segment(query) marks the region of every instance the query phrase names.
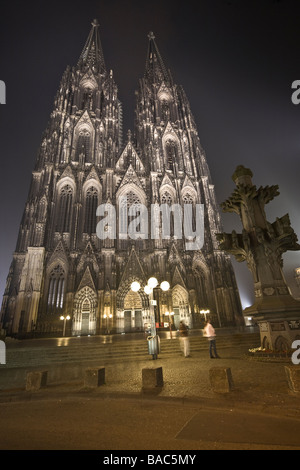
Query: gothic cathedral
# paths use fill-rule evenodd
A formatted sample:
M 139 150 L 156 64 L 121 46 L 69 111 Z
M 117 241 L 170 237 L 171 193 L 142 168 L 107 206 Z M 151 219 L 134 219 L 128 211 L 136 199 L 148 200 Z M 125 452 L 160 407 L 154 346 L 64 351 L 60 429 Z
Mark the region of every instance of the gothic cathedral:
M 144 287 L 149 277 L 154 276 L 160 281 L 165 280 L 171 285 L 169 291 L 155 290 L 156 305 L 155 312 L 156 322 L 162 326 L 166 320 L 165 313 L 173 311 L 175 328 L 182 319 L 192 328 L 202 327 L 204 318 L 202 311 L 208 309 L 215 326 L 243 325 L 242 308 L 230 257 L 219 249 L 215 234 L 223 232 L 214 188 L 188 100 L 182 87 L 174 83 L 170 71 L 166 68 L 158 49 L 154 35 L 150 32 L 144 77 L 140 79 L 136 99 L 134 131 L 128 131 L 124 145 L 122 141 L 122 108 L 112 71 L 106 70 L 100 39 L 98 22 L 95 20 L 76 67 L 68 67 L 63 75 L 48 125 L 42 139 L 35 166 L 3 299 L 1 314 L 1 326 L 6 329 L 8 335 L 58 335 L 62 332 L 61 315 L 70 315 L 67 325 L 67 335 L 88 335 L 141 331 L 149 320 L 149 299 L 142 289 L 138 293 L 131 290 L 132 281 L 137 281 Z M 204 243 L 200 250 L 186 250 L 186 239 L 180 239 L 171 231 L 169 236 L 130 238 L 128 233 L 117 232 L 116 237 L 98 238 L 96 228 L 100 219 L 97 213 L 97 206 L 108 203 L 118 209 L 123 195 L 129 207 L 142 204 L 148 208 L 153 204 L 184 205 L 204 204 Z

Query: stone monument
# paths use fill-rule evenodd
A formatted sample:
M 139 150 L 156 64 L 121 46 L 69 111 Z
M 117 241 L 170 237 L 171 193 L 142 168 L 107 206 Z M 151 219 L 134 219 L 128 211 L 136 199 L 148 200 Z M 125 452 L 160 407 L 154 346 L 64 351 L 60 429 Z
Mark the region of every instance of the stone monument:
M 300 302 L 293 298 L 288 287 L 282 270 L 283 266 L 282 254 L 289 250 L 300 250 L 296 234 L 291 226 L 288 213 L 271 224 L 267 221 L 264 206 L 279 195 L 278 185 L 257 188 L 252 182 L 253 172 L 243 166 L 238 166 L 232 178 L 237 186 L 230 198 L 221 204 L 223 212 L 234 212 L 238 214 L 242 222 L 243 228 L 242 233 L 237 233 L 233 230 L 231 234 L 225 233 L 217 234 L 220 249 L 234 255 L 238 262 L 246 261 L 247 265 L 253 276 L 256 302 L 244 310 L 244 315 L 252 316 L 254 321 L 259 325 L 262 348 L 274 350 L 289 350 L 294 339 L 300 339 Z

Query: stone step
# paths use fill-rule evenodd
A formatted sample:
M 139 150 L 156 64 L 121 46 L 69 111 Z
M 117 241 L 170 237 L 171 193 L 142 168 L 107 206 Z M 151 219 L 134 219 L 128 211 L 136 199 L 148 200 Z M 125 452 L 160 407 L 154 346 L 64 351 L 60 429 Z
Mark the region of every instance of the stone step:
M 117 341 L 113 343 L 86 344 L 78 346 L 78 345 L 42 348 L 38 347 L 26 348 L 7 348 L 6 365 L 0 368 L 31 367 L 56 363 L 84 362 L 98 360 L 104 361 L 140 358 L 148 358 L 147 339 L 143 340 L 123 341 Z M 260 346 L 260 341 L 259 334 L 248 334 L 246 335 L 238 335 L 218 336 L 217 341 L 218 349 L 241 347 L 246 352 L 249 348 Z M 165 357 L 172 354 L 177 353 L 180 347 L 178 338 L 168 339 L 161 339 L 161 355 Z M 206 351 L 208 347 L 208 343 L 207 339 L 199 336 L 190 336 L 190 346 L 191 352 L 202 351 Z

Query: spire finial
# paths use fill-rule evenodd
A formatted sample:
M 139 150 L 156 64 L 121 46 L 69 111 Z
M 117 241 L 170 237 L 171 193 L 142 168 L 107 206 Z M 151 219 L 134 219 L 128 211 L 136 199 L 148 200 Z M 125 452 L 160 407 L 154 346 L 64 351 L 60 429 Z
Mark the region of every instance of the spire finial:
M 88 66 L 92 68 L 92 70 L 97 71 L 101 73 L 106 73 L 106 69 L 103 54 L 100 40 L 99 29 L 99 23 L 97 19 L 94 19 L 91 24 L 92 24 L 92 28 L 89 35 L 79 59 L 78 65 Z
M 164 80 L 167 84 L 173 81 L 169 72 L 166 68 L 164 64 L 155 41 L 155 35 L 151 30 L 148 35 L 149 40 L 147 57 L 146 61 L 145 76 L 150 82 L 155 82 L 160 83 Z

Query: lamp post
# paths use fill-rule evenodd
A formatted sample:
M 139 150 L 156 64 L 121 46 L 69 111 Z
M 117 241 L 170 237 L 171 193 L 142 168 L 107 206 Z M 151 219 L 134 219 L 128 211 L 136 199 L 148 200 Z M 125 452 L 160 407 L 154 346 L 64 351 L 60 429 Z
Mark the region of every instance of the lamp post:
M 158 286 L 158 281 L 155 277 L 151 277 L 148 281 L 148 284 L 144 288 L 144 292 L 149 296 L 150 310 L 150 316 L 151 334 L 148 338 L 148 346 L 149 354 L 152 354 L 153 360 L 156 360 L 159 350 L 159 338 L 156 333 L 155 314 L 154 310 L 155 302 L 153 295 L 153 289 Z M 141 286 L 140 286 L 139 282 L 135 281 L 131 285 L 131 290 L 135 292 L 139 291 Z M 163 291 L 167 291 L 170 287 L 170 285 L 166 280 L 160 283 L 160 287 Z
M 169 322 L 170 336 L 171 340 L 172 338 L 172 317 L 174 314 L 174 312 L 165 312 L 165 314 L 168 318 Z
M 210 313 L 210 310 L 208 309 L 202 309 L 201 311 L 200 309 L 200 314 L 203 314 L 205 319 L 205 323 L 207 321 L 207 317 L 206 315 Z
M 65 336 L 66 326 L 66 321 L 69 320 L 70 320 L 70 316 L 69 315 L 65 316 L 61 315 L 63 316 L 60 316 L 60 320 L 64 321 L 63 326 L 63 336 Z

